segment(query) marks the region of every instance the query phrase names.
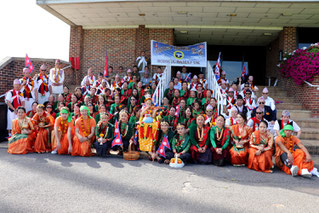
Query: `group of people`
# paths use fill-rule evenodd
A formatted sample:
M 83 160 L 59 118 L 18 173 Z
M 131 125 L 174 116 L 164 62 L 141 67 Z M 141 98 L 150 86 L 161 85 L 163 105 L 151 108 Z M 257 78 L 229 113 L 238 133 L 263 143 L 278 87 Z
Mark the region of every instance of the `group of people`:
M 113 71 L 113 67 L 109 67 L 109 77 L 100 73 L 96 79 L 92 68 L 88 68 L 88 75 L 84 77 L 80 87 L 75 88 L 73 93 L 63 84 L 64 72 L 58 59 L 54 67 L 50 71 L 50 76 L 46 74 L 46 65 L 41 66 L 40 73 L 31 78 L 29 68 L 24 68 L 24 78 L 14 80 L 13 89 L 7 92 L 6 99 L 8 106 L 8 129 L 10 133 L 8 152 L 12 154 L 24 154 L 32 152 L 41 153 L 50 152 L 54 154 L 70 154 L 74 156 L 88 156 L 96 155 L 107 158 L 112 152 L 120 155 L 134 149 L 148 153 L 149 159 L 161 163 L 170 163 L 172 159 L 178 158 L 184 163 L 213 164 L 217 166 L 223 166 L 229 163 L 234 166 L 244 166 L 257 171 L 271 173 L 274 167 L 272 157 L 275 156 L 275 165 L 288 174 L 295 176 L 300 175 L 306 177 L 319 176 L 308 151 L 299 139 L 301 131 L 298 125 L 290 119 L 290 115 L 287 110 L 283 111 L 282 118 L 277 120 L 274 100 L 268 96 L 269 91 L 264 87 L 261 97 L 257 98 L 256 92 L 258 88 L 254 85 L 252 75 L 245 84 L 241 84 L 242 79 L 231 84 L 227 81 L 225 71 L 221 72 L 219 81 L 220 91 L 224 96 L 223 105 L 223 111 L 219 111 L 217 101 L 214 97 L 215 91 L 210 90 L 203 74 L 195 75 L 189 82 L 187 68 L 183 67 L 171 81 L 165 92 L 160 106 L 155 106 L 152 99 L 158 82 L 162 76 L 163 71 L 161 67 L 157 68 L 153 76 L 147 66 L 135 66 L 127 71 L 123 77 Z M 140 64 L 145 65 L 146 60 L 143 55 L 139 58 Z M 163 146 L 165 139 L 170 143 Z M 113 143 L 120 138 L 121 143 Z

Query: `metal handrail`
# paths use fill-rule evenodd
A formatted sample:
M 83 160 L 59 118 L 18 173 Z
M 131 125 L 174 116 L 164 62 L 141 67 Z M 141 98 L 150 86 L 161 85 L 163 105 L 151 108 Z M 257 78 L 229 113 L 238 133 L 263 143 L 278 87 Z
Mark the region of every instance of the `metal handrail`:
M 216 98 L 217 102 L 218 113 L 220 114 L 224 112 L 224 99 L 227 97 L 224 97 L 221 93 L 221 88 L 217 82 L 214 71 L 210 63 L 207 62 L 207 67 L 208 71 L 207 74 L 208 88 L 210 88 L 213 92 L 213 97 Z
M 170 81 L 171 81 L 171 66 L 166 66 L 166 67 L 163 73 L 162 72 L 162 77 L 160 79 L 152 97 L 153 103 L 159 106 L 161 106 L 161 100 L 162 100 L 164 96 L 164 92 L 165 90 L 168 86 Z
M 316 87 L 317 89 L 318 91 L 319 89 L 319 85 L 314 85 L 306 81 L 304 81 L 308 86 L 312 87 Z

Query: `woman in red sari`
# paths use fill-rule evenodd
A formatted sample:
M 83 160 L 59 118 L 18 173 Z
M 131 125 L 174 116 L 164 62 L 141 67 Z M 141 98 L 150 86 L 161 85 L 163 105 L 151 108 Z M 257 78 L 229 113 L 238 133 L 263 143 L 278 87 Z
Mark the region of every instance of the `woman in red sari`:
M 21 106 L 17 108 L 17 112 L 18 118 L 13 120 L 12 127 L 12 135 L 8 142 L 8 153 L 13 154 L 25 154 L 33 151 L 32 147 L 35 137 L 34 130 L 32 122 L 30 118 L 26 116 L 26 112 L 25 108 Z
M 231 162 L 233 166 L 243 166 L 247 165 L 248 161 L 248 146 L 250 138 L 251 132 L 252 132 L 250 128 L 245 124 L 246 120 L 246 115 L 240 112 L 237 116 L 237 124 L 232 126 L 231 125 L 230 131 L 231 129 L 231 136 L 234 143 L 233 147 L 230 150 Z
M 272 158 L 273 151 L 272 147 L 273 147 L 274 138 L 272 134 L 268 131 L 267 132 L 268 124 L 268 123 L 262 120 L 259 124 L 258 130 L 252 133 L 250 140 L 250 146 L 248 151 L 249 155 L 248 162 L 248 168 L 254 170 L 268 173 L 272 173 L 272 169 L 273 165 Z
M 51 134 L 52 128 L 54 124 L 54 118 L 48 113 L 44 110 L 44 105 L 40 104 L 37 107 L 37 112 L 32 119 L 34 122 L 37 130 L 35 143 L 34 144 L 34 151 L 38 153 L 51 152 Z
M 206 125 L 204 125 L 205 121 L 205 116 L 201 114 L 196 117 L 196 124 L 192 125 L 191 126 L 189 132 L 191 144 L 192 144 L 190 148 L 191 153 L 194 164 L 195 163 L 207 164 L 212 162 L 212 153 L 210 149 L 209 150 L 210 140 L 210 128 Z
M 74 124 L 73 119 L 72 121 L 72 116 L 67 107 L 63 107 L 60 112 L 60 116 L 56 119 L 54 129 L 52 135 L 53 133 L 52 140 L 52 146 L 53 152 L 52 150 L 51 154 L 68 154 L 72 153 L 72 135 Z
M 94 141 L 95 137 L 95 131 L 96 123 L 94 119 L 91 116 L 89 112 L 89 108 L 86 106 L 81 106 L 80 110 L 81 116 L 76 120 L 75 125 L 75 135 L 73 139 L 73 145 L 72 156 L 83 156 L 88 157 L 92 155 L 91 150 L 91 145 Z

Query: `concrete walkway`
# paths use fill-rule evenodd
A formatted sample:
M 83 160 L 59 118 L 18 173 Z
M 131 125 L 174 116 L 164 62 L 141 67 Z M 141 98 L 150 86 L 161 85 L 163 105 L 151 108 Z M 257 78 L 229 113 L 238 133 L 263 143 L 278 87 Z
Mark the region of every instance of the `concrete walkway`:
M 131 161 L 125 161 L 119 157 L 112 157 L 105 159 L 94 157 L 89 158 L 43 154 L 11 155 L 4 149 L 0 149 L 0 200 L 1 212 L 193 212 L 314 212 L 318 212 L 319 184 L 319 178 L 306 179 L 301 177 L 294 178 L 285 174 L 281 171 L 275 170 L 273 174 L 266 174 L 250 170 L 246 168 L 238 168 L 230 166 L 219 168 L 212 165 L 188 165 L 179 170 L 145 160 Z

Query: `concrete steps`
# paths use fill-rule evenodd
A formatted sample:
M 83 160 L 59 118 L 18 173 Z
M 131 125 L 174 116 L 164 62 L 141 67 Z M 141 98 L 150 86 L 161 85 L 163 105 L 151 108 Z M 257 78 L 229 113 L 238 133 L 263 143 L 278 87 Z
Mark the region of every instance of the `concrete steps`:
M 283 110 L 289 110 L 291 119 L 295 121 L 300 127 L 302 132 L 300 139 L 307 148 L 310 154 L 319 156 L 319 118 L 312 118 L 312 112 L 308 110 L 304 109 L 302 105 L 296 101 L 294 97 L 287 96 L 287 92 L 279 87 L 267 87 L 269 91 L 269 96 L 276 101 L 281 101 L 282 103 L 276 104 L 277 114 L 277 118 L 280 118 Z M 259 90 L 256 94 L 259 98 L 262 94 L 262 90 L 265 86 L 258 86 Z

